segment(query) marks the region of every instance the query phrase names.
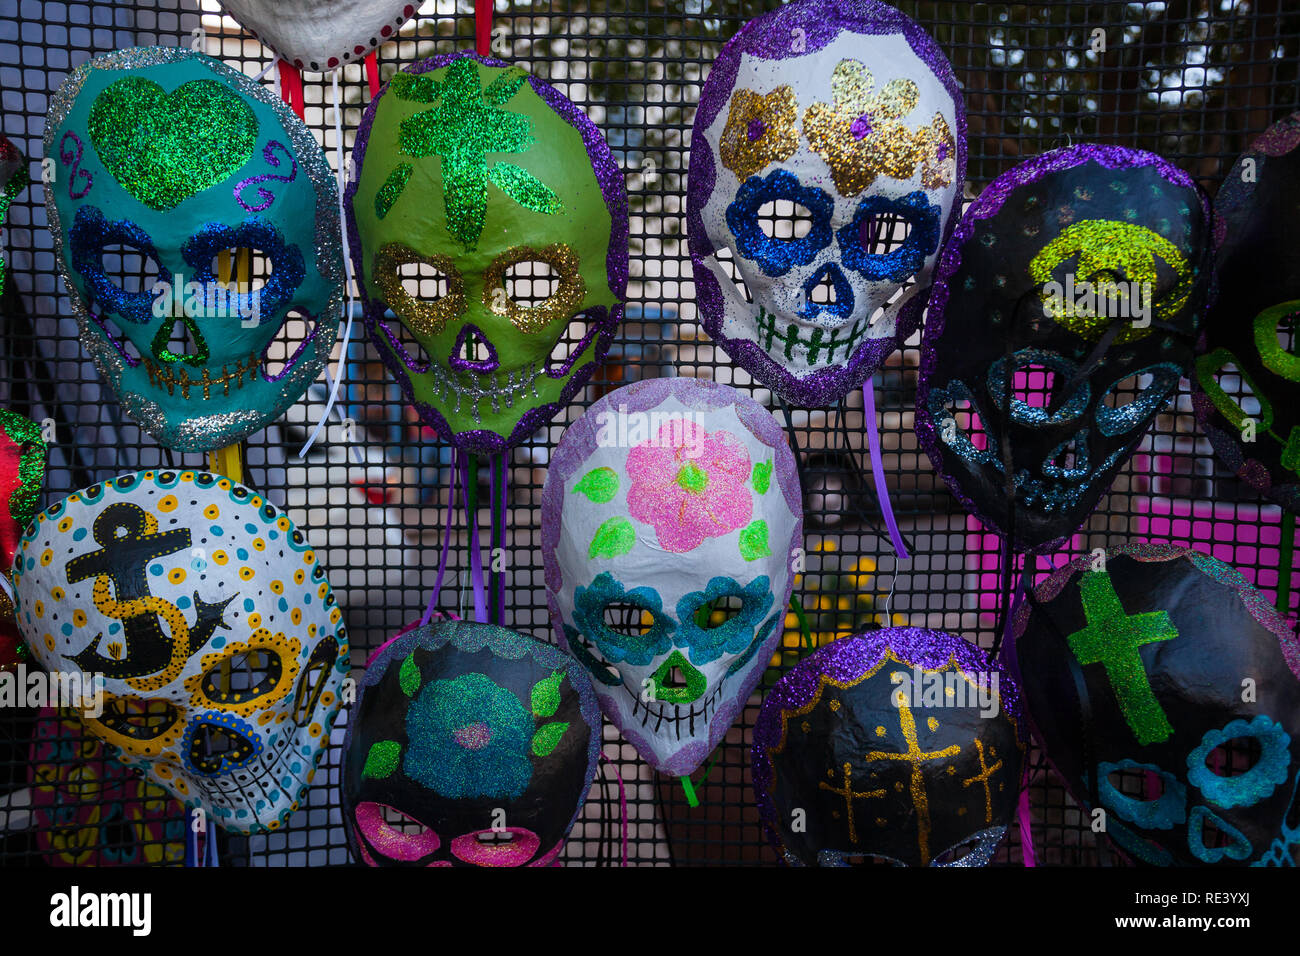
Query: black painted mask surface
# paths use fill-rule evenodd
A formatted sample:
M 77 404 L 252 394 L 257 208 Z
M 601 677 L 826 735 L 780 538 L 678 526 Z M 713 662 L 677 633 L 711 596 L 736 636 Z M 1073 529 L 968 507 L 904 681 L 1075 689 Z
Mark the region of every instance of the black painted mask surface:
M 1052 575 L 1021 608 L 1015 622 L 1016 648 L 1026 708 L 1042 748 L 1081 806 L 1105 808 L 1106 834 L 1134 860 L 1155 865 L 1289 865 L 1300 838 L 1300 807 L 1295 800 L 1300 751 L 1300 650 L 1283 619 L 1235 569 L 1192 550 L 1160 545 L 1129 545 L 1107 551 L 1103 569 L 1094 570 L 1093 556 L 1081 558 Z
M 925 327 L 916 409 L 917 436 L 937 469 L 966 508 L 1020 551 L 1052 551 L 1087 519 L 1190 365 L 1194 338 L 1208 288 L 1210 236 L 1208 199 L 1186 175 L 1153 154 L 1117 147 L 1082 145 L 1038 156 L 995 179 L 968 210 L 944 254 Z M 1089 298 L 1085 284 L 1118 286 L 1116 293 Z

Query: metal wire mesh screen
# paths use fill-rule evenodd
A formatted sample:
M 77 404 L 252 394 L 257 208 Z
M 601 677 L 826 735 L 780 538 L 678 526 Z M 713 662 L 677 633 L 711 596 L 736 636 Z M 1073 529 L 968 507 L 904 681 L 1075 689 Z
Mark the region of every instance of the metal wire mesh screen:
M 1068 141 L 1098 140 L 1160 151 L 1213 191 L 1247 141 L 1296 106 L 1300 16 L 1276 0 L 1167 0 L 1160 2 L 1001 4 L 902 2 L 898 6 L 928 28 L 947 52 L 965 89 L 969 118 L 969 197 L 1010 164 Z M 494 16 L 493 51 L 555 84 L 598 122 L 626 172 L 632 207 L 631 307 L 609 363 L 571 408 L 512 454 L 506 540 L 506 625 L 550 641 L 539 552 L 539 500 L 550 450 L 568 423 L 605 390 L 639 379 L 669 375 L 711 377 L 773 402 L 717 350 L 696 326 L 690 263 L 682 240 L 690 126 L 701 85 L 721 45 L 746 19 L 776 5 L 715 0 L 624 0 L 499 2 Z M 4 131 L 30 159 L 34 184 L 13 204 L 5 243 L 13 277 L 5 294 L 0 402 L 54 427 L 46 505 L 96 480 L 148 466 L 204 467 L 202 457 L 162 451 L 126 417 L 80 348 L 71 306 L 58 283 L 42 205 L 41 142 L 48 99 L 70 70 L 99 52 L 135 45 L 194 46 L 254 76 L 268 66 L 270 54 L 207 0 L 109 3 L 0 0 L 0 73 Z M 791 431 L 803 453 L 809 566 L 796 588 L 818 643 L 891 619 L 950 631 L 988 645 L 998 609 L 998 545 L 948 495 L 915 443 L 911 412 L 919 350 L 911 340 L 877 379 L 886 472 L 913 560 L 897 566 L 868 487 L 860 394 L 841 409 L 792 412 Z M 249 441 L 247 482 L 290 513 L 322 551 L 349 627 L 354 668 L 399 627 L 419 616 L 434 580 L 451 454 L 420 427 L 368 346 L 354 340 L 345 358 L 346 382 L 340 406 L 304 460 L 297 453 L 325 405 L 323 379 L 282 421 Z M 176 863 L 183 827 L 179 806 L 120 772 L 73 720 L 11 709 L 0 712 L 0 858 L 5 864 Z M 1281 517 L 1220 472 L 1194 427 L 1186 381 L 1097 512 L 1059 558 L 1136 538 L 1192 544 L 1238 566 L 1266 592 L 1275 587 Z M 748 742 L 757 696 L 694 781 L 701 805 L 689 807 L 678 781 L 653 776 L 611 727 L 605 729 L 606 765 L 561 859 L 570 864 L 609 861 L 614 855 L 620 813 L 615 767 L 626 788 L 630 863 L 704 864 L 776 861 L 759 834 L 748 775 Z M 275 836 L 222 839 L 222 862 L 243 866 L 348 863 L 339 808 L 339 728 L 309 803 Z M 1035 753 L 1030 783 L 1034 841 L 1040 862 L 1087 865 L 1099 861 L 1096 839 Z M 432 0 L 379 51 L 381 78 L 419 59 L 473 45 L 473 9 L 465 0 Z M 339 155 L 331 84 L 308 73 L 305 118 L 335 163 Z M 338 73 L 345 155 L 369 95 L 359 65 Z M 455 587 L 443 593 L 442 608 L 464 607 L 465 534 L 449 559 Z M 800 634 L 790 618 L 782 664 L 794 660 Z M 997 860 L 1020 862 L 1016 835 Z

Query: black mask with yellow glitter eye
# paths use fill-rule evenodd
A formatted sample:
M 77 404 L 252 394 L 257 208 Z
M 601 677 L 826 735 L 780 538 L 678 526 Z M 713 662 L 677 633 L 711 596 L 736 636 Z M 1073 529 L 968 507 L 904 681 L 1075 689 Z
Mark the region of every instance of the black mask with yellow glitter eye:
M 1300 112 L 1271 126 L 1239 159 L 1215 198 L 1216 234 L 1220 241 L 1216 259 L 1217 299 L 1207 316 L 1203 338 L 1198 344 L 1195 378 L 1199 391 L 1194 400 L 1198 421 L 1220 458 L 1245 484 L 1293 513 L 1300 513 L 1300 244 Z
M 1018 691 L 1009 676 L 980 649 L 953 635 L 919 628 L 888 628 L 830 642 L 790 670 L 765 698 L 754 729 L 753 778 L 762 826 L 790 864 L 842 866 L 865 857 L 900 865 L 985 865 L 991 859 L 1016 810 L 1023 758 Z
M 1193 341 L 1209 285 L 1210 226 L 1208 200 L 1187 175 L 1154 154 L 1119 147 L 1082 145 L 1042 154 L 998 177 L 970 206 L 944 254 L 932 296 L 923 340 L 916 413 L 918 438 L 958 501 L 1020 551 L 1051 551 L 1085 521 L 1191 364 Z

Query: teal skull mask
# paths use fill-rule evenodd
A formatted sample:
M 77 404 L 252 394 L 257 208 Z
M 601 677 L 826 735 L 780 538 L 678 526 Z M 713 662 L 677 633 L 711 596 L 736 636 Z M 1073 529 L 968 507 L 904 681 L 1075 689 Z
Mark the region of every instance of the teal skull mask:
M 343 286 L 337 187 L 322 151 L 300 119 L 259 84 L 205 55 L 181 49 L 137 48 L 102 55 L 76 69 L 54 97 L 45 135 L 45 155 L 54 161 L 45 199 L 60 266 L 77 310 L 82 342 L 126 409 L 158 442 L 181 451 L 205 451 L 235 443 L 280 416 L 317 377 L 332 347 Z

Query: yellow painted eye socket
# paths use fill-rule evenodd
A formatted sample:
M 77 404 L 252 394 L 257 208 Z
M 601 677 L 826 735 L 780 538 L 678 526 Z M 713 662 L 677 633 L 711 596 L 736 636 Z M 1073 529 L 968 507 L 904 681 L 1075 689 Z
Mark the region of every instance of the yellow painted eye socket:
M 286 696 L 292 687 L 299 671 L 297 660 L 302 645 L 297 640 L 259 627 L 246 642 L 236 642 L 219 651 L 204 656 L 201 663 L 202 671 L 186 679 L 185 686 L 191 697 L 191 703 L 196 708 L 226 710 L 245 716 L 271 706 Z
M 466 302 L 462 277 L 449 257 L 436 254 L 424 256 L 402 243 L 389 243 L 376 252 L 372 266 L 374 282 L 392 311 L 417 335 L 432 336 L 442 333 L 448 321 L 461 315 L 465 311 Z
M 534 334 L 561 319 L 565 319 L 577 312 L 586 296 L 585 283 L 579 271 L 580 264 L 577 254 L 567 244 L 557 243 L 541 248 L 524 245 L 513 247 L 497 257 L 484 272 L 483 304 L 492 313 L 506 317 L 521 333 Z

